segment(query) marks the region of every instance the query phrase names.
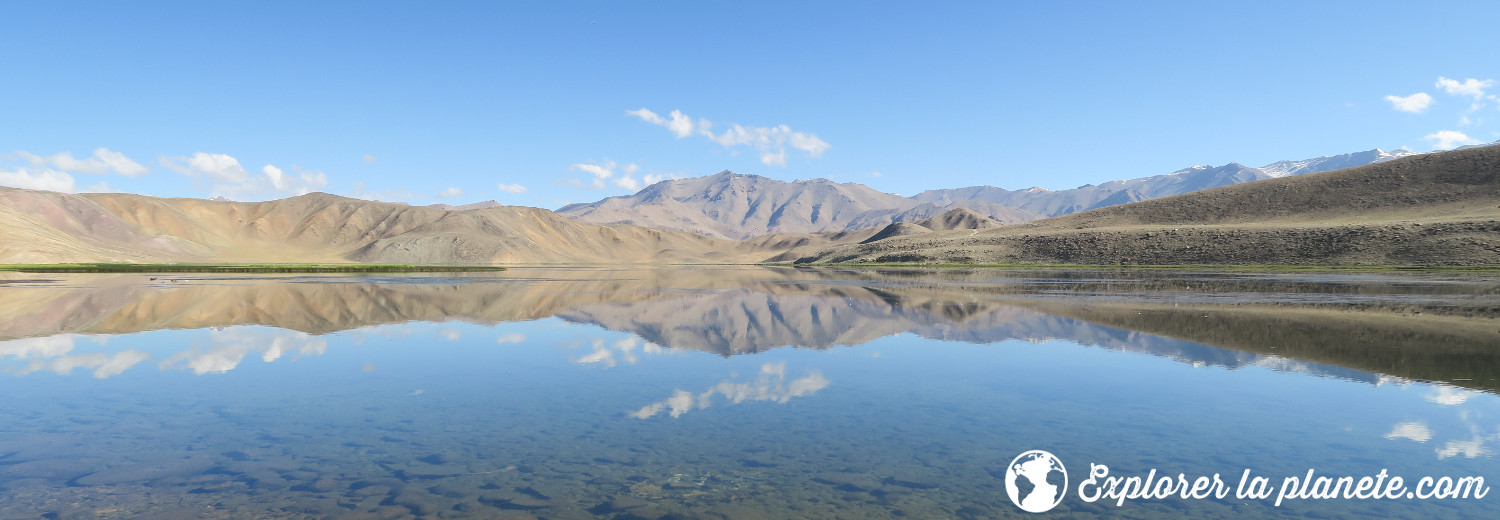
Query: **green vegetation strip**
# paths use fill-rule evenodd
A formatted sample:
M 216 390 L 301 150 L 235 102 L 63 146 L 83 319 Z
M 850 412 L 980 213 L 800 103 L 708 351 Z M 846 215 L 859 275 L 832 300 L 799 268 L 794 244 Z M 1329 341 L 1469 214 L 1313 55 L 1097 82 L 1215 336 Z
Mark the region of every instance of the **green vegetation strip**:
M 86 264 L 30 264 L 0 265 L 0 271 L 9 271 L 29 273 L 331 273 L 354 272 L 492 272 L 506 269 L 498 266 L 424 266 L 381 264 L 250 264 L 242 265 L 161 264 L 90 263 Z

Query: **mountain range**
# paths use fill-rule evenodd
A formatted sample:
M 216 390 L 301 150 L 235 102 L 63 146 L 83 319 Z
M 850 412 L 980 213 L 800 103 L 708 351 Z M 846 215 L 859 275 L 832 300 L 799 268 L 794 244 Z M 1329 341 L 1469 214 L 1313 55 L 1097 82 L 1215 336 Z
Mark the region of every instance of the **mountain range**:
M 746 261 L 734 256 L 738 243 L 686 233 L 631 226 L 599 226 L 570 220 L 544 209 L 510 206 L 457 210 L 361 200 L 319 193 L 263 202 L 243 202 L 157 197 L 111 193 L 71 194 L 0 187 L 0 264 L 117 262 L 158 263 L 268 262 L 272 263 L 347 262 L 410 264 L 577 263 L 621 262 L 628 263 Z
M 853 231 L 931 218 L 962 207 L 1003 224 L 1014 224 L 1098 208 L 1240 183 L 1368 165 L 1417 154 L 1409 151 L 1373 150 L 1293 161 L 1279 161 L 1256 169 L 1233 162 L 1219 167 L 1196 166 L 1163 175 L 1115 181 L 1058 191 L 1037 187 L 1017 190 L 980 186 L 925 191 L 909 197 L 886 193 L 855 183 L 835 183 L 824 178 L 789 182 L 725 171 L 712 176 L 660 181 L 632 195 L 612 197 L 591 203 L 572 204 L 558 209 L 557 213 L 576 220 L 598 224 L 625 224 L 690 232 L 718 238 L 745 239 L 769 234 Z
M 71 194 L 0 187 L 0 263 L 385 263 L 435 265 L 584 263 L 637 263 L 874 262 L 1222 264 L 1226 263 L 1500 265 L 1497 174 L 1500 146 L 1428 154 L 1390 153 L 1378 150 L 1249 168 L 1238 164 L 1189 168 L 1170 174 L 1057 191 L 1035 188 L 1013 191 L 987 186 L 927 191 L 910 198 L 823 179 L 789 182 L 728 172 L 706 177 L 658 182 L 630 196 L 567 206 L 558 211 L 487 203 L 422 206 L 361 200 L 320 193 L 262 202 L 167 198 L 118 193 Z M 1365 163 L 1330 172 L 1320 170 Z
M 1198 265 L 1500 265 L 1500 145 L 1411 156 L 1351 168 L 1242 183 L 1108 207 L 1021 224 L 990 229 L 939 231 L 858 242 L 843 241 L 790 250 L 775 260 L 816 263 L 1103 264 Z

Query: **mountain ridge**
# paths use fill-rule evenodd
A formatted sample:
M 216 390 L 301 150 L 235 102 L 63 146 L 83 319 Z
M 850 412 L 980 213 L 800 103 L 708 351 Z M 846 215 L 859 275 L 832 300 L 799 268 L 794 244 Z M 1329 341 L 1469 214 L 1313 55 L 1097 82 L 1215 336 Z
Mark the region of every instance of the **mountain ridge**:
M 1500 249 L 1491 248 L 1497 194 L 1461 186 L 1492 177 L 1500 147 L 1492 146 L 1429 154 L 1414 154 L 1332 172 L 1287 174 L 1279 177 L 1236 163 L 1188 168 L 1163 176 L 1105 183 L 1102 191 L 1005 190 L 982 186 L 955 189 L 925 202 L 826 179 L 786 182 L 725 171 L 710 177 L 659 182 L 636 194 L 570 207 L 572 211 L 595 211 L 605 223 L 594 224 L 539 208 L 481 203 L 468 206 L 419 206 L 361 200 L 319 193 L 261 202 L 152 197 L 117 193 L 70 194 L 0 187 L 0 263 L 309 263 L 387 263 L 433 265 L 585 263 L 927 262 L 1162 263 L 1500 264 Z M 1379 151 L 1281 165 L 1282 172 L 1304 172 L 1349 161 L 1386 159 L 1394 154 Z M 1031 209 L 1066 214 L 1048 219 L 1003 204 L 1044 196 L 1058 197 Z M 1167 240 L 1131 227 L 1188 226 L 1197 234 Z M 1249 236 L 1282 249 L 1257 252 L 1232 248 Z M 680 227 L 709 229 L 705 234 L 653 227 L 662 218 L 676 219 Z M 1169 193 L 1223 184 L 1183 195 Z M 1322 249 L 1300 245 L 1300 241 L 1323 243 Z M 1401 196 L 1370 189 L 1384 185 Z M 1417 231 L 1414 221 L 1436 224 Z M 1356 255 L 1347 244 L 1366 249 Z M 950 250 L 929 251 L 939 243 Z
M 516 206 L 495 206 L 469 210 L 457 210 L 369 201 L 319 193 L 262 202 L 240 202 L 118 194 L 71 194 L 0 187 L 0 263 L 161 262 L 355 262 L 412 264 L 461 264 L 727 261 L 734 245 L 698 235 L 631 226 L 598 226 L 569 220 L 545 209 Z
M 1243 183 L 1379 163 L 1420 154 L 1405 150 L 1388 151 L 1377 149 L 1297 160 L 1281 160 L 1256 168 L 1233 162 L 1218 166 L 1195 166 L 1160 175 L 1117 180 L 1057 191 L 1039 187 L 1011 190 L 986 185 L 929 190 L 908 197 L 882 192 L 858 183 L 837 183 L 823 178 L 787 182 L 752 174 L 740 174 L 727 170 L 711 176 L 660 181 L 634 194 L 610 197 L 595 202 L 568 204 L 555 211 L 569 218 L 596 224 L 626 224 L 695 233 L 718 238 L 747 239 L 764 235 L 855 231 L 930 218 L 957 208 L 966 208 L 1004 224 L 1016 224 L 1121 204 Z
M 1489 147 L 1417 155 L 1351 168 L 1244 183 L 1103 208 L 1017 225 L 966 233 L 951 232 L 891 237 L 859 244 L 820 244 L 777 259 L 805 263 L 982 263 L 1216 265 L 1500 265 L 1500 147 Z

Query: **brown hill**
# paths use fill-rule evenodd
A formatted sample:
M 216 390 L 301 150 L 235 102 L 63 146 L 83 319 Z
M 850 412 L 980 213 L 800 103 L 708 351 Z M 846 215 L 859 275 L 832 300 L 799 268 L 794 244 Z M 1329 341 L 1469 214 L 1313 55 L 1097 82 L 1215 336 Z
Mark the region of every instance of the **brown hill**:
M 1095 264 L 1500 265 L 1500 147 L 1486 147 L 1408 157 L 1355 168 L 1246 183 L 1110 207 L 1025 224 L 975 232 L 945 232 L 889 238 L 864 244 L 839 244 L 822 247 L 797 259 L 801 263 L 878 262 L 1034 263 Z
M 970 209 L 961 207 L 933 217 L 916 221 L 912 223 L 934 231 L 944 231 L 960 229 L 971 230 L 994 228 L 1002 226 L 1002 223 L 978 213 Z
M 169 199 L 126 194 L 71 194 L 0 188 L 0 263 L 133 262 L 347 262 L 434 264 L 679 262 L 731 260 L 736 244 L 691 234 L 629 226 L 602 226 L 576 222 L 538 208 L 503 206 L 461 211 L 359 200 L 319 193 L 271 201 L 250 203 L 193 199 Z
M 969 210 L 977 215 L 1001 224 L 1015 224 L 1034 221 L 1045 217 L 1022 209 L 1011 208 L 998 203 L 980 200 L 958 200 L 939 205 L 925 202 L 908 210 L 897 213 L 872 211 L 865 213 L 849 222 L 844 228 L 849 230 L 877 228 L 897 222 L 918 222 L 932 218 L 960 208 Z

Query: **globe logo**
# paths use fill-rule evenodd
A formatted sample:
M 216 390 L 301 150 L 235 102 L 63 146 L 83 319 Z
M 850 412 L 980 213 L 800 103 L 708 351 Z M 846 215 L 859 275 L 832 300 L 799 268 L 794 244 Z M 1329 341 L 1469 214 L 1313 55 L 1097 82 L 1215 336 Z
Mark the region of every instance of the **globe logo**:
M 1067 488 L 1067 472 L 1061 461 L 1051 453 L 1040 450 L 1030 450 L 1019 455 L 1007 467 L 1005 478 L 1006 491 L 1014 504 L 1026 512 L 1041 513 L 1051 510 L 1061 502 Z

